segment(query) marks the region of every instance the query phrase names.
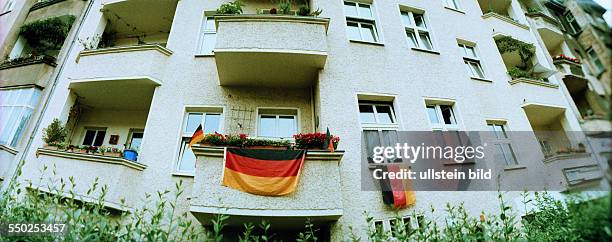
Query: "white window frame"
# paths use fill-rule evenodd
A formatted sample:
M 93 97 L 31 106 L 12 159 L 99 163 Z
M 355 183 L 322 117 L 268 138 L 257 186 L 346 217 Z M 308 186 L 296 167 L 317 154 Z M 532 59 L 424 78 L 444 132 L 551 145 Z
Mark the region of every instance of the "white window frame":
M 487 126 L 492 133 L 493 131 L 493 136 L 491 141 L 497 150 L 498 145 L 508 145 L 510 153 L 512 153 L 508 155 L 514 159 L 514 163 L 510 164 L 508 160 L 505 158 L 507 155 L 503 149 L 501 150 L 506 166 L 514 166 L 519 165 L 518 160 L 518 156 L 512 144 L 511 138 L 508 132 L 507 122 L 502 120 L 487 120 Z M 498 136 L 498 132 L 495 128 L 500 126 L 504 137 Z
M 577 33 L 581 31 L 581 26 L 580 25 L 577 21 L 575 17 L 571 11 L 569 11 L 565 13 L 564 16 L 565 19 L 571 29 L 573 33 Z M 580 28 L 580 29 L 576 29 L 576 27 L 571 23 L 575 22 Z
M 460 130 L 459 125 L 460 120 L 457 114 L 456 103 L 442 103 L 434 102 L 426 100 L 425 111 L 426 111 L 427 119 L 429 122 L 433 131 L 456 131 Z M 454 124 L 445 124 L 441 106 L 450 106 L 452 113 L 452 117 L 455 122 Z M 434 106 L 439 123 L 432 123 L 430 119 L 428 110 L 430 106 Z
M 209 13 L 205 13 L 203 16 L 200 27 L 199 34 L 199 39 L 196 51 L 196 55 L 199 56 L 210 56 L 214 55 L 214 46 L 213 49 L 209 52 L 205 52 L 201 49 L 203 49 L 204 40 L 204 36 L 209 35 L 214 35 L 215 37 L 215 46 L 216 44 L 216 26 L 215 28 L 211 30 L 206 28 L 208 21 L 215 21 L 215 17 L 210 15 L 213 15 Z
M 360 39 L 352 39 L 347 33 L 347 37 L 351 41 L 369 42 L 376 43 L 381 43 L 382 41 L 378 30 L 374 5 L 372 4 L 355 1 L 343 1 L 343 12 L 345 8 L 346 3 L 351 3 L 355 5 L 357 11 L 357 15 L 350 15 L 346 12 L 344 13 L 346 24 L 345 26 L 348 30 L 348 23 L 356 23 L 359 30 L 360 35 Z M 374 41 L 369 41 L 364 39 L 364 31 L 367 30 L 361 26 L 363 25 L 369 25 L 373 27 L 374 33 Z M 371 17 L 365 16 L 359 16 L 359 6 L 366 6 L 370 9 Z
M 594 48 L 590 47 L 592 48 L 587 49 L 586 53 L 587 53 L 592 64 L 596 75 L 597 75 L 604 71 L 605 69 L 605 67 Z M 599 66 L 595 63 L 599 62 L 602 65 L 600 66 Z
M 42 95 L 42 91 L 38 88 L 33 86 L 25 86 L 27 87 L 11 88 L 0 88 L 0 91 L 9 92 L 15 92 L 19 90 L 28 89 L 32 89 L 31 93 L 23 100 L 21 100 L 21 92 L 19 96 L 13 96 L 9 95 L 3 96 L 5 97 L 0 96 L 0 101 L 4 98 L 15 98 L 14 103 L 9 105 L 8 102 L 0 102 L 0 106 L 1 107 L 14 109 L 19 108 L 21 109 L 18 115 L 19 119 L 15 120 L 18 123 L 8 131 L 4 130 L 6 127 L 0 127 L 0 135 L 4 135 L 4 132 L 8 132 L 7 143 L 3 145 L 15 148 L 18 144 L 24 133 L 27 128 L 29 121 L 34 115 L 34 111 L 36 110 L 36 106 L 40 101 Z M 28 119 L 23 124 L 24 126 L 22 131 L 18 132 L 20 128 L 20 124 L 25 121 L 23 120 L 24 116 L 27 112 L 30 112 Z M 35 100 L 32 99 L 36 96 Z
M 220 115 L 219 126 L 218 128 L 219 132 L 223 132 L 224 113 L 224 109 L 221 107 L 206 107 L 207 110 L 200 110 L 202 111 L 194 110 L 185 110 L 183 116 L 183 120 L 180 131 L 180 137 L 177 158 L 175 165 L 175 171 L 179 173 L 186 174 L 193 174 L 194 170 L 181 170 L 180 168 L 185 149 L 189 149 L 186 139 L 190 139 L 193 135 L 193 133 L 184 132 L 187 126 L 188 118 L 190 114 L 201 114 L 202 118 L 199 125 L 202 125 L 202 129 L 205 130 L 205 119 L 207 114 L 216 115 Z
M 280 116 L 294 116 L 294 134 L 300 133 L 300 120 L 299 122 L 300 117 L 299 108 L 290 108 L 268 107 L 257 107 L 257 115 L 255 136 L 259 138 L 269 139 L 274 140 L 293 140 L 293 137 L 281 137 L 277 136 L 278 130 L 278 121 Z M 261 131 L 260 122 L 262 116 L 276 116 L 275 128 L 274 129 L 275 136 L 260 136 Z M 290 110 L 291 112 L 295 111 L 295 114 L 278 114 L 283 111 L 288 111 Z M 278 110 L 279 113 L 275 113 L 274 111 L 270 112 L 263 112 L 260 110 Z
M 367 105 L 372 107 L 375 121 L 374 123 L 364 123 L 359 120 L 362 125 L 362 126 L 375 127 L 383 127 L 383 128 L 391 126 L 393 127 L 398 125 L 397 119 L 395 114 L 395 110 L 392 104 L 371 102 L 367 101 L 359 101 L 358 106 L 359 107 L 362 105 Z M 378 119 L 378 112 L 376 106 L 385 106 L 390 108 L 391 112 L 391 119 L 392 119 L 390 124 L 386 123 L 380 123 Z
M 143 134 L 142 141 L 144 141 L 144 129 L 140 128 L 131 128 L 129 131 L 126 142 L 125 143 L 125 147 L 129 149 L 132 149 L 132 141 L 134 137 L 132 136 L 136 133 L 141 133 Z M 138 150 L 135 151 L 140 152 L 140 149 L 142 149 L 142 142 L 141 144 L 141 148 L 140 146 Z M 128 145 L 129 143 L 129 147 Z
M 416 49 L 428 51 L 436 51 L 436 45 L 434 40 L 433 33 L 429 24 L 430 22 L 424 10 L 412 9 L 401 9 L 400 14 L 404 28 L 404 34 L 409 45 L 411 49 Z M 420 37 L 421 32 L 427 34 L 430 43 L 431 49 L 426 48 Z M 414 16 L 414 14 L 422 15 L 422 20 L 425 27 L 417 26 Z M 413 32 L 416 43 L 416 46 L 411 46 L 412 44 L 407 32 Z M 407 14 L 409 18 L 410 24 L 405 23 L 403 15 Z
M 0 13 L 4 13 L 9 12 L 13 10 L 15 1 L 13 0 L 7 0 L 5 4 L 2 9 L 4 10 Z
M 471 78 L 484 79 L 486 79 L 487 76 L 480 59 L 480 56 L 476 47 L 476 45 L 472 45 L 464 43 L 458 43 L 458 46 L 462 49 L 463 53 L 463 59 L 467 69 L 469 72 Z M 479 67 L 480 70 L 482 74 L 482 77 L 478 76 L 477 72 L 471 64 L 474 64 Z M 470 56 L 468 52 L 469 48 L 473 49 L 474 56 Z
M 456 10 L 461 10 L 461 4 L 460 0 L 444 0 L 445 7 L 450 8 Z
M 86 126 L 88 127 L 84 127 L 82 137 L 80 144 L 81 145 L 83 145 L 94 146 L 96 138 L 98 137 L 100 131 L 104 131 L 105 132 L 104 136 L 102 140 L 102 144 L 99 146 L 103 146 L 105 142 L 106 138 L 107 140 L 108 128 L 106 127 L 94 127 Z M 91 144 L 84 144 L 86 136 L 88 131 L 95 131 L 95 134 Z

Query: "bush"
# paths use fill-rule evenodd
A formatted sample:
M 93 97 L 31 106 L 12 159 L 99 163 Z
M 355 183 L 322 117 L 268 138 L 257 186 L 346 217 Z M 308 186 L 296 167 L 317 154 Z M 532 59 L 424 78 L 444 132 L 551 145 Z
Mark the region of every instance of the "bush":
M 523 78 L 533 79 L 534 78 L 532 74 L 529 71 L 523 70 L 517 67 L 513 67 L 508 70 L 508 74 L 514 79 Z
M 35 54 L 44 54 L 51 50 L 60 50 L 75 19 L 75 16 L 69 15 L 55 17 L 36 21 L 23 26 L 20 29 L 19 34 L 25 38 L 29 46 L 34 50 Z
M 59 119 L 55 118 L 51 124 L 49 124 L 49 126 L 43 130 L 44 134 L 43 135 L 43 141 L 49 145 L 56 145 L 64 142 L 67 135 L 67 132 L 64 126 Z
M 231 2 L 220 5 L 220 7 L 216 10 L 217 14 L 242 14 L 243 12 L 242 8 L 244 5 L 241 1 L 237 0 L 232 2 Z
M 278 9 L 280 13 L 280 14 L 284 14 L 286 15 L 290 14 L 291 10 L 291 2 L 287 0 L 282 0 L 279 2 Z
M 304 6 L 300 6 L 297 11 L 297 15 L 302 16 L 309 16 L 311 10 L 310 9 L 308 6 L 302 5 Z

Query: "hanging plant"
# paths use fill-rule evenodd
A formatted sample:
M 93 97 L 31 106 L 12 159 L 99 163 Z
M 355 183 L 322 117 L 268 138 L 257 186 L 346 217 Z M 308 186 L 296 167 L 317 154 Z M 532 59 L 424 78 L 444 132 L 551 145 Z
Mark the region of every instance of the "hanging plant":
M 60 50 L 72 25 L 75 20 L 75 16 L 69 15 L 65 15 L 63 16 L 50 18 L 33 22 L 21 27 L 19 34 L 26 39 L 28 45 L 32 48 L 35 53 L 33 54 L 44 54 L 51 50 Z
M 535 45 L 531 44 L 520 41 L 508 36 L 504 36 L 496 40 L 496 43 L 501 54 L 517 51 L 521 61 L 520 66 L 516 66 L 522 70 L 527 70 L 531 59 L 535 54 Z

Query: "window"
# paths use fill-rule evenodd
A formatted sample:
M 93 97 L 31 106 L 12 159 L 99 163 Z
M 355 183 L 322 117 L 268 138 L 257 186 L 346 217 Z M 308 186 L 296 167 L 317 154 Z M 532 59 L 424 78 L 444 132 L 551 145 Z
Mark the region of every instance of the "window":
M 517 160 L 516 155 L 512 147 L 510 138 L 509 138 L 506 127 L 505 122 L 497 121 L 488 121 L 487 125 L 489 129 L 494 135 L 494 140 L 493 142 L 501 159 L 503 159 L 506 165 L 516 165 L 518 164 Z
M 359 101 L 360 120 L 363 130 L 363 141 L 366 143 L 361 147 L 365 147 L 368 155 L 368 160 L 370 163 L 374 163 L 373 156 L 373 149 L 377 146 L 394 146 L 398 141 L 398 136 L 397 131 L 398 127 L 393 106 L 391 102 L 373 102 Z M 388 162 L 396 162 L 394 161 L 385 161 Z M 401 159 L 396 161 L 401 162 Z
M 587 53 L 590 58 L 593 65 L 595 69 L 596 74 L 598 74 L 604 71 L 604 66 L 602 62 L 599 58 L 597 54 L 593 48 L 591 48 L 587 50 Z
M 216 43 L 216 30 L 215 21 L 214 17 L 210 16 L 204 16 L 200 32 L 201 33 L 199 46 L 198 50 L 198 54 L 203 55 L 208 55 L 213 54 Z
M 140 151 L 140 148 L 141 146 L 144 133 L 143 134 L 144 131 L 140 129 L 132 129 L 131 128 L 130 133 L 128 136 L 128 144 L 125 146 L 128 147 L 128 148 L 136 151 Z
M 429 29 L 423 12 L 419 13 L 412 11 L 401 11 L 402 18 L 409 44 L 410 48 L 416 48 L 429 50 L 433 50 L 433 43 L 431 38 Z
M 573 33 L 577 33 L 581 31 L 581 27 L 576 20 L 571 12 L 568 11 L 565 15 L 565 19 L 572 30 Z
M 258 131 L 257 136 L 261 137 L 274 138 L 290 138 L 297 133 L 297 110 L 293 109 L 259 109 L 258 112 Z
M 476 78 L 481 78 L 481 79 L 485 78 L 484 72 L 481 65 L 481 62 L 474 46 L 459 43 L 458 46 L 461 48 L 465 65 L 470 76 Z
M 2 9 L 2 12 L 0 12 L 1 13 L 3 13 L 8 12 L 13 10 L 14 2 L 14 0 L 8 0 L 5 4 Z
M 221 132 L 221 112 L 188 112 L 185 118 L 182 131 L 182 136 L 177 167 L 177 171 L 189 172 L 193 172 L 195 168 L 196 157 L 189 146 L 189 143 L 193 134 L 200 124 L 205 134 Z
M 447 104 L 427 104 L 426 107 L 428 116 L 433 130 L 458 130 L 457 122 L 453 105 Z
M 446 7 L 447 7 L 458 10 L 460 9 L 459 0 L 444 0 Z
M 106 132 L 106 128 L 85 128 L 85 132 L 83 140 L 82 145 L 91 146 L 102 146 L 105 138 Z
M 36 88 L 20 88 L 16 89 L 0 89 L 0 144 L 15 147 L 23 134 L 41 95 L 41 91 Z
M 347 27 L 346 31 L 349 39 L 354 40 L 370 42 L 379 42 L 379 37 L 377 32 L 374 14 L 372 10 L 372 6 L 369 4 L 360 3 L 345 1 L 344 4 L 344 9 L 346 17 Z

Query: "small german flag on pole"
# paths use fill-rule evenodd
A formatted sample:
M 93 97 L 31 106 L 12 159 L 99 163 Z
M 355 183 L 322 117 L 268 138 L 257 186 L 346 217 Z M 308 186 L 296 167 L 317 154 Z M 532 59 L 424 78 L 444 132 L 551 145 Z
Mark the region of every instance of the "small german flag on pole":
M 198 143 L 204 139 L 204 133 L 200 124 L 197 129 L 195 131 L 191 138 L 189 143 L 189 147 L 190 147 L 194 144 Z
M 330 152 L 334 152 L 335 151 L 334 146 L 332 139 L 332 136 L 329 130 L 329 128 L 327 128 L 325 140 L 322 147 L 320 148 L 325 149 L 326 149 L 330 151 Z

